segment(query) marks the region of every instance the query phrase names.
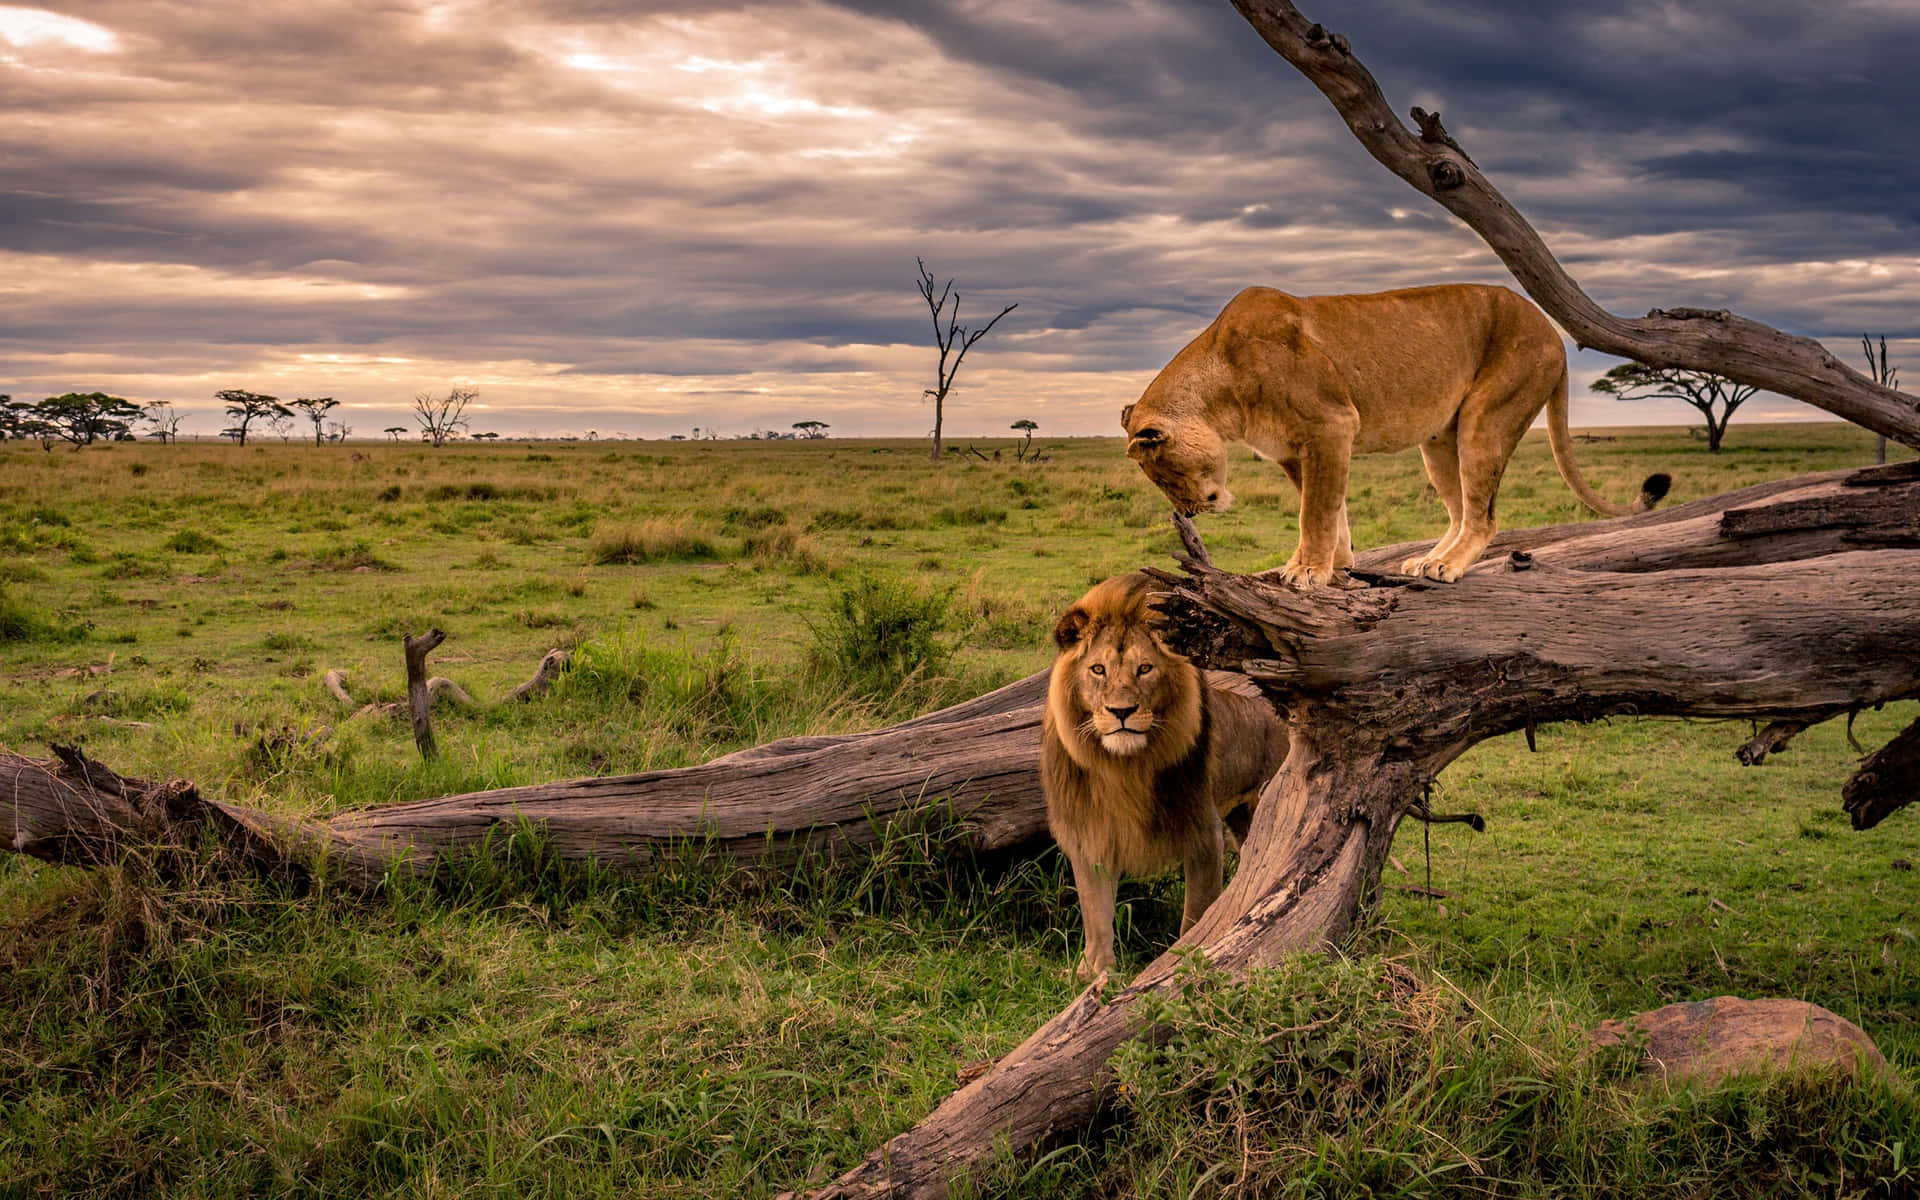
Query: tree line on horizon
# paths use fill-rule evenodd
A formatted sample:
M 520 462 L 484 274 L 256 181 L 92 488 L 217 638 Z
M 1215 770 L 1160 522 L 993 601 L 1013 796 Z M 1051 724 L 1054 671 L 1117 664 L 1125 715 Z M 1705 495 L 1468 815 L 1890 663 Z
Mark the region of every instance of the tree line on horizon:
M 38 440 L 46 450 L 64 441 L 78 450 L 95 443 L 137 441 L 136 428 L 163 444 L 179 439 L 185 415 L 167 400 L 143 404 L 99 391 L 67 393 L 31 403 L 0 393 L 0 440 Z M 1708 451 L 1720 450 L 1731 415 L 1759 390 L 1710 372 L 1629 362 L 1614 367 L 1592 383 L 1591 390 L 1623 400 L 1664 399 L 1683 401 L 1701 413 Z M 300 397 L 288 400 L 243 389 L 224 389 L 215 393 L 229 423 L 217 436 L 243 446 L 262 427 L 288 441 L 299 418 L 311 422 L 315 446 L 346 441 L 352 427 L 331 415 L 340 403 L 332 397 Z M 421 440 L 436 447 L 463 436 L 480 441 L 499 440 L 497 432 L 471 432 L 468 410 L 479 394 L 476 388 L 455 385 L 444 394 L 420 392 L 413 397 L 412 412 Z M 1899 369 L 1889 361 L 1885 337 L 1861 336 L 1869 376 L 1884 387 L 1895 387 Z M 757 432 L 746 436 L 753 440 L 787 438 L 816 439 L 827 437 L 828 421 L 805 420 L 792 423 L 793 433 Z M 715 428 L 695 426 L 690 436 L 676 433 L 664 440 L 717 440 L 722 436 Z M 1025 434 L 1021 460 L 1038 424 L 1023 418 L 1010 427 Z M 393 442 L 414 431 L 405 426 L 390 426 L 381 431 Z M 942 371 L 942 383 L 949 384 L 957 361 Z M 598 440 L 597 431 L 589 430 L 584 440 Z

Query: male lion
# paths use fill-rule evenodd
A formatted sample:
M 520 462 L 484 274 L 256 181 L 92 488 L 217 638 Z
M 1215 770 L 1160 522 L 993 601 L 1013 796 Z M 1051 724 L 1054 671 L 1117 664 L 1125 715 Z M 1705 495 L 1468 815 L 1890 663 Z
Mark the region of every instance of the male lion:
M 1228 508 L 1226 442 L 1241 440 L 1279 462 L 1301 493 L 1300 542 L 1282 572 L 1289 584 L 1324 584 L 1353 560 L 1345 502 L 1351 455 L 1420 446 L 1429 478 L 1450 515 L 1447 532 L 1428 553 L 1404 562 L 1404 572 L 1452 583 L 1475 561 L 1495 533 L 1494 498 L 1510 455 L 1544 406 L 1552 455 L 1562 477 L 1583 503 L 1598 513 L 1613 516 L 1648 510 L 1668 491 L 1669 476 L 1650 476 L 1636 505 L 1610 505 L 1588 487 L 1573 460 L 1567 425 L 1567 366 L 1560 337 L 1538 308 L 1506 288 L 1479 285 L 1443 285 L 1369 294 L 1296 297 L 1268 288 L 1246 288 L 1158 374 L 1138 402 L 1122 411 L 1130 455 L 1184 515 Z
M 1288 747 L 1286 730 L 1270 703 L 1210 685 L 1193 663 L 1167 649 L 1154 630 L 1159 617 L 1148 608 L 1149 579 L 1133 573 L 1099 583 L 1065 612 L 1053 631 L 1059 650 L 1051 673 L 1044 721 L 1042 777 L 1050 829 L 1071 864 L 1085 929 L 1085 951 L 1076 974 L 1090 982 L 1114 963 L 1114 914 L 1118 877 L 1183 865 L 1185 888 L 1183 930 L 1192 925 L 1220 893 L 1223 884 L 1224 818 L 1233 813 L 1235 833 L 1243 835 L 1260 789 L 1280 766 Z

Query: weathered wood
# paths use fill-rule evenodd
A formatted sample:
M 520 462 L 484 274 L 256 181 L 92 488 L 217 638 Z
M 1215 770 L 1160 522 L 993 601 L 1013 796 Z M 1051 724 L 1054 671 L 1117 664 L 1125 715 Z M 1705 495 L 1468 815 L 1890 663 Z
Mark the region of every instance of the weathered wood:
M 1786 532 L 1833 529 L 1843 531 L 1843 540 L 1875 544 L 1920 546 L 1920 482 L 1868 488 L 1852 488 L 1840 493 L 1809 496 L 1790 502 L 1778 502 L 1755 508 L 1731 508 L 1721 516 L 1721 534 L 1728 539 L 1743 539 Z
M 558 853 L 641 876 L 677 860 L 691 848 L 722 863 L 779 868 L 811 853 L 858 854 L 877 843 L 894 821 L 955 820 L 978 851 L 1044 845 L 1045 819 L 1037 768 L 1045 674 L 1040 673 L 974 700 L 879 731 L 842 737 L 791 739 L 694 767 L 504 789 L 338 814 L 326 822 L 298 820 L 205 800 L 191 783 L 127 780 L 73 751 L 63 763 L 0 753 L 0 837 L 11 849 L 53 862 L 97 865 L 145 845 L 190 843 L 207 823 L 244 844 L 244 860 L 264 870 L 329 871 L 342 886 L 371 891 L 393 870 L 430 871 L 442 855 L 480 844 L 500 829 L 526 823 L 544 828 Z
M 1307 20 L 1289 0 L 1234 0 L 1235 7 L 1269 46 L 1307 77 L 1328 99 L 1363 147 L 1383 166 L 1450 211 L 1481 236 L 1535 301 L 1561 324 L 1578 345 L 1656 365 L 1712 371 L 1742 383 L 1798 398 L 1909 446 L 1920 447 L 1920 399 L 1880 385 L 1844 364 L 1812 338 L 1795 337 L 1730 312 L 1692 308 L 1655 309 L 1642 319 L 1623 318 L 1601 308 L 1567 273 L 1535 230 L 1444 131 L 1438 113 L 1415 112 L 1419 134 L 1402 123 L 1346 39 Z
M 409 635 L 403 640 L 410 714 L 416 744 L 423 758 L 429 760 L 436 758 L 438 751 L 431 729 L 431 715 L 432 695 L 425 669 L 426 656 L 444 641 L 446 634 L 436 627 L 423 635 Z
M 1855 830 L 1870 829 L 1893 812 L 1920 798 L 1920 720 L 1916 720 L 1886 746 L 1865 758 L 1843 787 L 1843 803 Z

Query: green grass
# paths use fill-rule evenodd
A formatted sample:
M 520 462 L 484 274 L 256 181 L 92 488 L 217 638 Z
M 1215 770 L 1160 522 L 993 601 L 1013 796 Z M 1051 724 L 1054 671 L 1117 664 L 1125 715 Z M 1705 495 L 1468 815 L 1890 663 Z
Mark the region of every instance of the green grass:
M 1161 501 L 1111 439 L 1048 443 L 1048 464 L 925 464 L 920 443 L 865 442 L 336 447 L 106 446 L 55 456 L 0 444 L 0 746 L 34 753 L 70 741 L 128 774 L 189 777 L 220 799 L 301 815 L 588 774 L 682 765 L 790 733 L 856 730 L 975 694 L 1044 666 L 1052 617 L 1093 580 L 1167 558 L 1175 543 Z M 811 861 L 784 878 L 717 873 L 696 855 L 644 885 L 556 859 L 537 831 L 511 830 L 432 881 L 399 883 L 372 902 L 226 879 L 200 851 L 87 872 L 0 855 L 0 1196 L 765 1196 L 852 1163 L 950 1093 L 962 1065 L 1003 1054 L 1068 1000 L 1078 921 L 1060 860 L 976 861 L 935 822 L 889 831 L 877 862 Z M 1344 964 L 1298 963 L 1252 989 L 1222 989 L 1202 977 L 1168 1008 L 1174 1039 L 1121 1056 L 1128 1093 L 1113 1120 L 1061 1154 L 986 1189 L 1052 1196 L 1209 1194 L 1235 1182 L 1257 1195 L 1901 1195 L 1920 1134 L 1908 1085 L 1759 1081 L 1704 1095 L 1647 1091 L 1578 1052 L 1578 1032 L 1611 1015 L 1724 993 L 1804 997 L 1861 1023 L 1911 1080 L 1920 1049 L 1920 819 L 1905 811 L 1865 835 L 1848 831 L 1836 795 L 1855 757 L 1837 723 L 1815 728 L 1758 770 L 1733 763 L 1745 724 L 1619 719 L 1485 743 L 1446 772 L 1434 805 L 1483 813 L 1488 831 L 1403 829 L 1376 924 Z M 1827 425 L 1734 430 L 1718 456 L 1676 431 L 1614 431 L 1577 449 L 1589 479 L 1615 497 L 1664 468 L 1680 501 L 1779 476 L 1870 461 L 1870 435 Z M 399 638 L 435 625 L 451 633 L 430 664 L 485 700 L 524 680 L 547 648 L 571 647 L 576 666 L 539 702 L 436 717 L 443 758 L 422 764 L 403 718 L 345 718 L 320 676 L 340 667 L 358 703 L 404 695 Z M 1292 548 L 1295 497 L 1278 470 L 1236 458 L 1236 509 L 1201 526 L 1223 566 L 1277 566 Z M 1434 535 L 1445 522 L 1412 454 L 1356 462 L 1351 517 L 1361 547 Z M 1581 519 L 1537 437 L 1516 456 L 1501 496 L 1506 526 Z M 1145 963 L 1178 930 L 1177 882 L 1128 882 L 1119 913 L 1123 970 Z M 1911 703 L 1860 715 L 1855 733 L 1874 746 L 1914 718 Z

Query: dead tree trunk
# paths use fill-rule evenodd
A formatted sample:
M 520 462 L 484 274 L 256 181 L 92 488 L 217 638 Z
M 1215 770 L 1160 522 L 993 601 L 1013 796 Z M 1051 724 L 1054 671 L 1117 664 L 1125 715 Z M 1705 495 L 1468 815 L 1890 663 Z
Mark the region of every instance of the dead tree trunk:
M 494 790 L 339 814 L 326 822 L 294 820 L 205 798 L 189 781 L 152 782 L 128 779 L 68 748 L 54 762 L 0 753 L 0 838 L 9 849 L 53 862 L 100 865 L 139 847 L 193 845 L 207 826 L 251 869 L 268 873 L 325 871 L 343 887 L 373 891 L 393 870 L 430 871 L 440 856 L 476 847 L 500 829 L 526 824 L 542 828 L 559 854 L 642 876 L 690 851 L 746 866 L 780 866 L 812 853 L 861 854 L 895 821 L 957 819 L 980 851 L 1044 844 L 1046 832 L 1037 765 L 1045 675 L 1035 675 L 970 702 L 868 734 L 787 739 L 688 768 Z

